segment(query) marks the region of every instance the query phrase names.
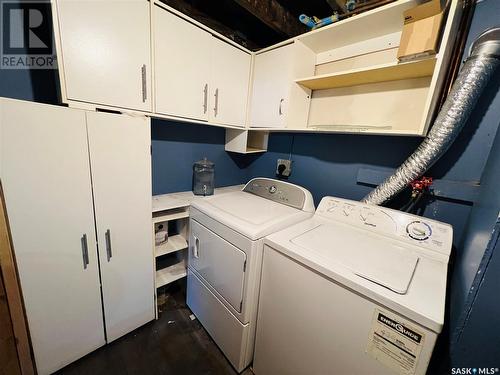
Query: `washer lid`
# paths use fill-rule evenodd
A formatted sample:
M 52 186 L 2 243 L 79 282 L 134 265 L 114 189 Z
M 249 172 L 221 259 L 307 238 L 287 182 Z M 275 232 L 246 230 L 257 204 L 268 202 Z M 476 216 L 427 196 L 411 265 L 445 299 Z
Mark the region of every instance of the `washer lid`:
M 389 289 L 399 294 L 406 294 L 409 287 L 419 259 L 411 250 L 396 241 L 346 226 L 326 223 L 321 224 L 306 232 L 292 239 L 291 242 L 310 251 L 325 260 L 325 266 L 332 262 L 340 264 L 349 269 L 355 274 Z

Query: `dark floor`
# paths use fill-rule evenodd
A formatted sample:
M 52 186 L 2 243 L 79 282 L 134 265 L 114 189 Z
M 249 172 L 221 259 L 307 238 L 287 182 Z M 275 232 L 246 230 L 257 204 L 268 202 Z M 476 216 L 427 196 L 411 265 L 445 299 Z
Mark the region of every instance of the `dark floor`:
M 190 318 L 191 312 L 185 304 L 185 283 L 181 281 L 170 286 L 166 289 L 161 313 L 158 319 L 99 349 L 59 371 L 57 374 L 63 375 L 108 375 L 112 374 L 129 375 L 141 374 L 154 375 L 158 374 L 165 375 L 213 375 L 237 374 L 199 322 Z M 252 374 L 249 370 L 244 374 Z

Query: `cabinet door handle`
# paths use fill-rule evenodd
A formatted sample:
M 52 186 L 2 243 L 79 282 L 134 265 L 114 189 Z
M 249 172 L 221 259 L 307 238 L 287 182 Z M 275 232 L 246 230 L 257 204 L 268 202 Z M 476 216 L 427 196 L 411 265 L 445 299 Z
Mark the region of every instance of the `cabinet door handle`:
M 219 89 L 217 88 L 214 95 L 215 97 L 214 115 L 216 117 L 217 117 L 218 111 L 218 107 L 219 93 Z
M 283 97 L 282 99 L 281 97 L 279 104 L 279 113 L 280 117 L 282 114 L 283 116 L 282 105 L 284 101 Z
M 202 113 L 206 114 L 208 107 L 208 84 L 205 84 L 204 89 L 204 99 L 203 104 L 204 112 Z
M 145 102 L 146 102 L 147 98 L 147 89 L 146 70 L 146 66 L 144 63 L 141 68 L 142 89 L 142 101 Z
M 81 238 L 81 243 L 83 262 L 83 266 L 84 270 L 87 269 L 89 262 L 88 247 L 87 236 L 88 235 L 84 234 L 83 235 Z
M 112 253 L 111 238 L 110 231 L 108 228 L 105 233 L 105 241 L 106 247 L 107 259 L 108 263 L 111 259 L 112 257 Z
M 194 240 L 193 253 L 193 257 L 197 259 L 199 259 L 199 255 L 200 243 L 199 238 L 195 236 L 193 236 L 195 241 Z

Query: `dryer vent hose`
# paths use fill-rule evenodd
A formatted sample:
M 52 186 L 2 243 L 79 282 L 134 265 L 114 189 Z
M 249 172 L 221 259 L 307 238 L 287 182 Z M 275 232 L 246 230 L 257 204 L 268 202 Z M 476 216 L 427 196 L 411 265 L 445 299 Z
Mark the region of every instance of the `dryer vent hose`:
M 392 198 L 407 186 L 412 181 L 423 175 L 449 148 L 460 132 L 467 121 L 479 98 L 500 63 L 500 25 L 482 33 L 473 43 L 468 57 L 460 71 L 458 76 L 428 135 L 412 155 L 390 176 L 364 198 L 361 202 L 377 205 L 382 204 Z

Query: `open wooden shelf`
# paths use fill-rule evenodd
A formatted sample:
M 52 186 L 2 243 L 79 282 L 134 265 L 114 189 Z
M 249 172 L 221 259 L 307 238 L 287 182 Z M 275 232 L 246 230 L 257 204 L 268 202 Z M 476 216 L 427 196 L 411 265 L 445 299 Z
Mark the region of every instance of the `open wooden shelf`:
M 154 216 L 152 220 L 153 224 L 169 221 L 181 219 L 190 217 L 189 216 L 189 212 L 187 211 L 183 211 L 179 212 L 175 212 L 163 215 L 155 216 Z
M 267 150 L 265 149 L 256 148 L 247 146 L 246 151 L 242 152 L 247 154 L 252 153 L 260 153 L 267 152 Z
M 392 63 L 344 71 L 298 79 L 294 81 L 303 86 L 312 90 L 319 90 L 353 86 L 365 84 L 384 82 L 425 77 L 429 77 L 433 74 L 436 62 L 436 58 L 426 58 L 428 59 L 402 63 Z
M 156 287 L 158 288 L 164 286 L 173 282 L 181 278 L 186 276 L 187 272 L 186 270 L 186 266 L 184 261 L 180 261 L 179 263 L 176 263 L 170 266 L 156 271 Z
M 182 235 L 178 234 L 178 235 L 169 236 L 168 240 L 164 243 L 160 245 L 155 245 L 155 256 L 157 257 L 185 249 L 189 246 L 186 240 Z
M 234 152 L 246 154 L 266 152 L 268 143 L 268 132 L 256 132 L 252 130 L 247 129 L 243 130 L 226 130 L 226 137 L 225 150 L 230 152 Z

